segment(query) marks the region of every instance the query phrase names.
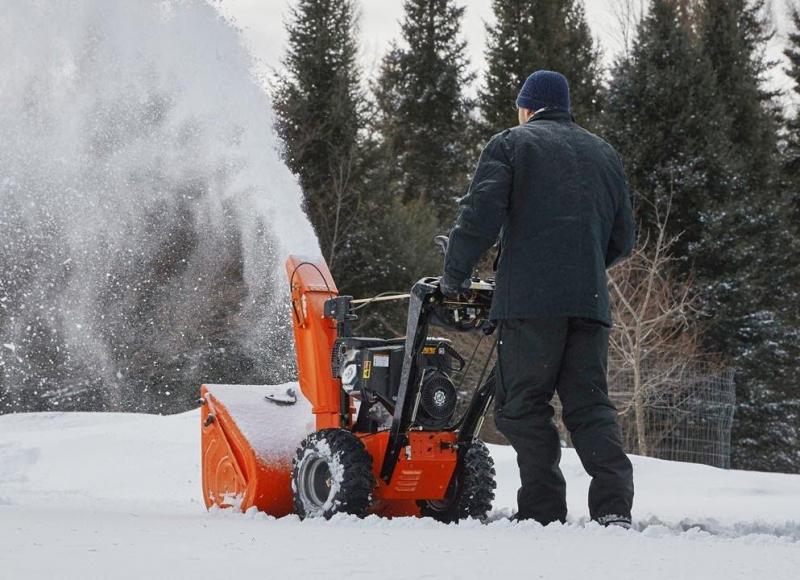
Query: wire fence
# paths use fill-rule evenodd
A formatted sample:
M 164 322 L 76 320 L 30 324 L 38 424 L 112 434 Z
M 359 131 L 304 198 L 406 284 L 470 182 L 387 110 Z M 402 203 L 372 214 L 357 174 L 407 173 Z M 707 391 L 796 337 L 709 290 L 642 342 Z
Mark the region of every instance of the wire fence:
M 735 403 L 734 371 L 707 363 L 675 364 L 657 368 L 645 367 L 638 372 L 616 361 L 609 361 L 609 395 L 619 412 L 619 421 L 626 452 L 671 460 L 700 463 L 723 468 L 730 468 L 731 434 Z M 558 426 L 564 440 L 569 442 L 569 437 L 561 420 L 561 408 L 556 396 L 554 403 Z

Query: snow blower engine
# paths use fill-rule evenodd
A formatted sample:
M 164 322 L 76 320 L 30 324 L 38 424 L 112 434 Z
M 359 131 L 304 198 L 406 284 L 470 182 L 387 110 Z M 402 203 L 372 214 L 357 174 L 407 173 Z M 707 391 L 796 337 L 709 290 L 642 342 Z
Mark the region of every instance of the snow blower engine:
M 339 294 L 324 260 L 290 256 L 286 264 L 291 290 L 291 304 L 300 394 L 293 385 L 271 386 L 203 385 L 201 403 L 203 488 L 206 505 L 260 510 L 279 517 L 293 512 L 303 517 L 330 517 L 337 513 L 396 516 L 423 515 L 450 523 L 468 517 L 485 518 L 494 498 L 495 472 L 487 447 L 477 438 L 494 393 L 494 373 L 485 374 L 497 342 L 492 345 L 469 403 L 459 416 L 456 377 L 463 381 L 479 347 L 466 362 L 447 339 L 429 336 L 432 327 L 480 333 L 479 342 L 493 330 L 488 315 L 494 288 L 493 280 L 472 279 L 469 290 L 455 301 L 441 294 L 438 278 L 424 278 L 415 283 L 409 294 L 382 295 L 362 300 Z M 354 337 L 353 326 L 358 310 L 385 300 L 409 300 L 406 335 L 398 338 Z M 447 238 L 439 236 L 437 243 L 445 251 Z

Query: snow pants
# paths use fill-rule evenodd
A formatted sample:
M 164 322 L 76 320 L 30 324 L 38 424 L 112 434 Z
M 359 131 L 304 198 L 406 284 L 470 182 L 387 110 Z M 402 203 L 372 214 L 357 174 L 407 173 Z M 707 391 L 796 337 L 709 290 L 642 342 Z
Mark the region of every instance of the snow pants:
M 553 420 L 554 410 L 550 403 L 554 393 L 558 393 L 563 409 L 563 419 L 582 464 L 592 479 L 588 499 L 591 518 L 596 520 L 609 516 L 630 517 L 633 498 L 633 479 L 632 466 L 622 447 L 615 409 L 608 396 L 607 379 L 607 361 L 609 328 L 599 321 L 583 318 L 554 317 L 550 318 L 500 320 L 495 418 L 498 429 L 509 441 L 517 453 L 521 484 L 518 494 L 518 519 L 534 519 L 544 524 L 556 521 L 565 522 L 567 513 L 565 480 L 559 466 L 561 451 L 559 435 Z

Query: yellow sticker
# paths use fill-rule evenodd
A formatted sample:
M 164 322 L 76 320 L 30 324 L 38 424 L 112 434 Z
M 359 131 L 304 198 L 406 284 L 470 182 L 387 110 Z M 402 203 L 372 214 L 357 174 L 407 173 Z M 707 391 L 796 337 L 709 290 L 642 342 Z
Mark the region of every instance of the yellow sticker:
M 434 346 L 427 346 L 422 349 L 422 353 L 425 354 L 436 354 L 436 347 Z
M 370 361 L 364 361 L 363 364 L 363 371 L 362 376 L 365 380 L 370 378 L 372 362 Z

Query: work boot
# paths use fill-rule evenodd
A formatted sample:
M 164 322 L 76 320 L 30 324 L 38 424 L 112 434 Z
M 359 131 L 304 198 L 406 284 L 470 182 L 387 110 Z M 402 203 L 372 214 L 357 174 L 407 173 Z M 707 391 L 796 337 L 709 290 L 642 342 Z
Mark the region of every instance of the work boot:
M 542 525 L 545 526 L 550 524 L 556 522 L 563 524 L 567 522 L 565 520 L 557 519 L 553 519 L 546 521 L 542 521 L 536 518 L 536 517 L 524 515 L 518 512 L 509 517 L 509 521 L 516 523 L 527 521 L 536 521 Z
M 608 514 L 597 518 L 596 521 L 601 525 L 605 527 L 619 527 L 625 529 L 631 529 L 631 518 L 626 516 L 622 516 L 614 514 Z

